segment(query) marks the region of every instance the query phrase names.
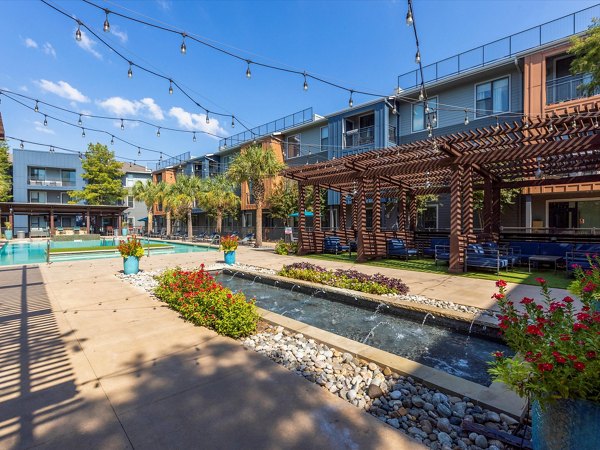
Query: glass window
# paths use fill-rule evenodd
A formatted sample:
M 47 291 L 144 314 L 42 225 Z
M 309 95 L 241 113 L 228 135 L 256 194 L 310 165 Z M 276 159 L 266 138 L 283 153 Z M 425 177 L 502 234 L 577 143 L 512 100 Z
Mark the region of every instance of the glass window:
M 433 229 L 437 229 L 438 210 L 438 206 L 435 204 L 426 205 L 425 209 L 418 214 L 418 222 L 419 228 Z
M 476 86 L 476 117 L 483 117 L 498 113 L 509 111 L 509 81 L 508 76 L 504 78 L 485 83 L 480 84 Z
M 423 103 L 413 104 L 412 127 L 412 131 L 415 132 L 422 131 L 426 129 L 428 123 L 431 124 L 432 129 L 437 127 L 437 117 L 438 97 L 433 97 L 427 100 L 427 105 L 429 109 L 428 113 L 425 113 L 425 108 Z
M 38 168 L 30 167 L 30 180 L 35 181 L 45 181 L 45 169 L 41 168 Z
M 47 203 L 47 193 L 44 191 L 30 191 L 29 194 L 29 201 L 32 203 Z
M 127 196 L 127 205 L 129 208 L 133 208 L 134 206 L 134 197 L 130 195 L 131 196 Z
M 328 126 L 326 126 L 320 128 L 320 135 L 321 151 L 322 151 L 326 150 L 329 142 L 329 131 Z
M 287 158 L 291 158 L 300 156 L 300 136 L 299 134 L 297 135 L 293 135 L 288 137 L 286 141 L 287 141 Z
M 75 186 L 76 182 L 76 172 L 73 170 L 62 170 L 61 173 L 62 181 L 62 185 L 65 186 Z
M 61 203 L 63 204 L 68 204 L 71 199 L 70 198 L 69 194 L 66 192 L 63 192 L 61 193 L 60 194 Z

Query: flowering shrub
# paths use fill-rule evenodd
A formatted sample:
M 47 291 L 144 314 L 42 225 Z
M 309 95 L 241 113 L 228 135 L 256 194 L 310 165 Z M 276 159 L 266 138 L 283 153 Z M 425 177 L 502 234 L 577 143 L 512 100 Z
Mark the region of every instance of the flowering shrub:
M 121 241 L 118 247 L 119 252 L 124 259 L 130 256 L 133 256 L 137 258 L 140 258 L 144 256 L 144 250 L 142 245 L 139 239 L 134 237 L 128 239 L 125 241 Z
M 220 250 L 227 252 L 235 251 L 238 247 L 238 237 L 236 236 L 226 236 L 221 239 L 220 244 Z
M 330 271 L 322 267 L 309 263 L 301 262 L 283 266 L 278 275 L 290 278 L 298 279 L 331 286 L 379 295 L 386 294 L 406 294 L 408 291 L 408 287 L 398 279 L 388 278 L 381 274 L 367 275 L 352 269 L 346 270 L 338 269 L 334 271 Z
M 247 300 L 242 292 L 234 293 L 215 281 L 213 276 L 204 270 L 203 263 L 199 269 L 194 271 L 185 271 L 179 268 L 167 270 L 160 275 L 156 277 L 159 283 L 155 290 L 155 295 L 181 314 L 186 319 L 196 324 L 210 328 L 224 335 L 236 338 L 246 336 L 255 332 L 258 320 L 258 313 L 253 299 Z
M 595 302 L 595 309 L 598 310 L 600 299 L 600 255 L 588 255 L 588 260 L 591 268 L 585 271 L 581 266 L 577 265 L 573 266 L 576 280 L 571 283 L 570 288 L 571 292 L 583 298 L 587 298 L 591 303 Z
M 281 255 L 295 254 L 298 250 L 298 243 L 296 242 L 286 242 L 283 240 L 279 240 L 276 245 L 275 248 L 275 253 Z
M 583 305 L 580 311 L 575 309 L 573 298 L 568 296 L 559 301 L 552 298 L 545 279 L 536 278 L 541 287 L 543 302 L 539 303 L 532 298 L 525 297 L 520 302 L 525 308 L 525 312 L 518 311 L 514 303 L 506 297 L 506 283 L 501 280 L 496 283 L 500 291 L 492 296 L 498 300 L 501 311 L 499 318 L 499 325 L 508 344 L 518 354 L 512 358 L 507 358 L 499 351 L 493 355 L 497 358 L 491 364 L 490 373 L 497 379 L 522 396 L 527 396 L 542 403 L 556 398 L 600 401 L 600 312 L 592 311 L 594 295 L 598 295 L 598 285 L 581 297 Z M 576 275 L 578 283 L 582 283 L 588 275 L 580 270 Z

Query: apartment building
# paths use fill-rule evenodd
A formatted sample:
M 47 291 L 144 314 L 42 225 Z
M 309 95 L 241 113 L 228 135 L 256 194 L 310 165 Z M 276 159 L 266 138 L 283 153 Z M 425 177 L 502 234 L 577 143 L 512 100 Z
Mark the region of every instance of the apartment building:
M 138 229 L 143 227 L 144 223 L 142 219 L 147 219 L 148 213 L 145 203 L 141 201 L 137 201 L 132 194 L 133 187 L 138 181 L 144 183 L 152 178 L 152 171 L 146 167 L 128 162 L 122 164 L 122 170 L 124 174 L 122 178 L 122 186 L 127 189 L 128 193 L 121 203 L 128 208 L 123 212 L 123 220 L 127 222 L 130 229 Z

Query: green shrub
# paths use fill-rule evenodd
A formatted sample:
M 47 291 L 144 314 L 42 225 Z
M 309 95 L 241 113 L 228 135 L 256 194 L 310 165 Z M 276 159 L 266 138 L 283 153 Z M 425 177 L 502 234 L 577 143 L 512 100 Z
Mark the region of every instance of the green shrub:
M 204 270 L 204 264 L 196 271 L 184 271 L 179 268 L 167 270 L 160 275 L 156 277 L 159 283 L 155 291 L 155 295 L 181 314 L 182 317 L 198 325 L 213 329 L 221 334 L 235 338 L 246 336 L 255 332 L 259 318 L 255 304 L 254 299 L 247 300 L 242 292 L 234 293 L 215 281 L 213 276 Z
M 276 245 L 275 249 L 275 253 L 281 255 L 296 254 L 298 250 L 298 243 L 296 242 L 286 242 L 283 240 L 279 240 Z

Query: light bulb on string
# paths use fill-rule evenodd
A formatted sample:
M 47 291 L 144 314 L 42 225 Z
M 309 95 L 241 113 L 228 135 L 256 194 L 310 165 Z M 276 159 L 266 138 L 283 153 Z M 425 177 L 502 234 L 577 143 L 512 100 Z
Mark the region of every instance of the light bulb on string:
M 419 98 L 418 96 L 419 101 L 423 101 L 424 99 L 424 90 L 422 86 L 419 93 Z
M 141 156 L 141 150 L 139 146 L 138 149 L 137 155 L 140 156 Z
M 197 141 L 196 134 L 197 133 L 193 132 L 193 142 L 196 142 Z
M 250 66 L 251 62 L 250 60 L 247 60 L 247 65 L 246 76 L 249 80 L 250 79 L 252 75 L 251 74 Z
M 81 126 L 82 124 L 82 116 L 83 115 L 79 114 L 78 125 Z
M 351 90 L 350 91 L 350 95 L 348 103 L 349 107 L 352 108 L 353 106 L 353 92 L 355 91 Z
M 54 147 L 52 146 L 50 146 L 49 150 L 52 154 L 54 151 Z
M 160 131 L 160 127 L 157 128 L 156 136 L 159 137 L 161 136 Z
M 120 127 L 123 132 L 125 128 L 124 124 L 124 120 L 122 118 L 121 121 Z
M 499 119 L 497 115 L 496 117 L 496 122 L 495 129 L 497 132 L 500 128 L 499 123 Z
M 209 124 L 210 123 L 209 112 L 210 111 L 206 110 L 206 124 Z
M 412 26 L 414 21 L 413 20 L 412 12 L 410 8 L 409 9 L 406 15 L 406 22 L 407 26 Z
M 111 139 L 110 144 L 113 145 L 114 145 L 114 137 L 115 136 L 111 135 Z
M 169 80 L 170 85 L 169 87 L 169 91 L 168 91 L 171 96 L 173 93 L 172 80 Z
M 428 105 L 429 104 L 426 104 L 425 109 L 425 113 L 428 114 L 430 113 L 430 109 Z
M 78 27 L 76 31 L 75 36 L 76 41 L 80 42 L 82 39 L 82 35 L 80 27 L 82 22 L 78 21 Z
M 187 49 L 185 41 L 186 33 L 182 33 L 182 43 L 180 47 L 180 50 L 183 55 L 185 55 L 187 51 Z
M 21 148 L 19 149 L 24 149 L 24 143 L 21 139 L 20 143 L 19 147 Z
M 43 125 L 46 126 L 48 125 L 47 117 L 48 116 L 44 115 L 44 120 Z
M 232 115 L 231 127 L 234 128 L 235 128 L 235 117 L 236 116 Z
M 537 179 L 541 179 L 543 175 L 543 173 L 541 167 L 541 157 L 538 156 L 537 159 L 537 169 L 535 172 L 535 178 Z
M 36 112 L 39 112 L 38 100 L 35 101 L 34 112 L 38 113 Z
M 415 55 L 415 62 L 416 64 L 420 64 L 421 60 L 421 57 L 420 52 L 418 49 Z
M 305 71 L 303 75 L 304 77 L 303 90 L 306 91 L 308 90 L 308 85 L 307 80 L 306 73 Z
M 109 11 L 110 10 L 106 9 L 105 10 L 106 17 L 103 26 L 103 31 L 105 32 L 109 32 L 110 30 L 110 24 L 108 18 Z
M 161 152 L 159 157 L 159 161 L 162 161 L 163 157 L 162 152 Z
M 82 138 L 85 138 L 86 134 L 85 135 L 85 130 L 86 129 L 82 128 L 82 136 L 81 134 Z
M 465 108 L 465 113 L 464 124 L 466 127 L 469 123 L 469 119 L 467 110 Z
M 128 78 L 132 78 L 133 74 L 132 67 L 132 63 L 130 60 L 129 65 L 128 74 Z

